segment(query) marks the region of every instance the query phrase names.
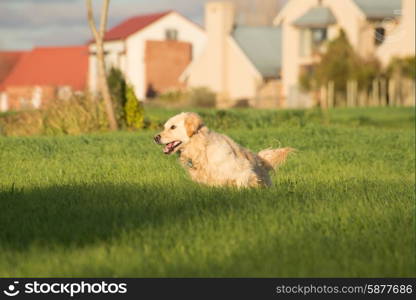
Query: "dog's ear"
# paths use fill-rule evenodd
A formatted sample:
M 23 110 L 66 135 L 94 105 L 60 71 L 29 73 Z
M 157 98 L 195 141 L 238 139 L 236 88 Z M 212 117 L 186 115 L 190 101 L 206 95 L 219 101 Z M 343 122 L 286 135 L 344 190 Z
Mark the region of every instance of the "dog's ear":
M 202 118 L 197 114 L 195 113 L 186 113 L 185 124 L 185 128 L 188 136 L 190 137 L 194 135 L 200 128 L 203 124 Z

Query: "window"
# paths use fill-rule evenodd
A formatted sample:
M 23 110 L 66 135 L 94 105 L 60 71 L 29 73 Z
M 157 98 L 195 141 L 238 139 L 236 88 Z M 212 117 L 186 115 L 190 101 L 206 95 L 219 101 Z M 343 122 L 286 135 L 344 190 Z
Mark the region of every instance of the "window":
M 165 32 L 165 36 L 166 40 L 178 40 L 178 31 L 175 29 L 167 29 Z
M 375 45 L 380 45 L 384 42 L 385 38 L 385 29 L 382 27 L 376 27 L 375 30 Z
M 310 56 L 315 53 L 320 51 L 321 49 L 322 44 L 327 40 L 327 28 L 307 28 L 302 30 L 301 29 L 300 42 L 300 54 L 302 57 L 306 57 Z
M 327 29 L 325 28 L 315 28 L 313 29 L 312 30 L 312 40 L 314 45 L 318 46 L 322 44 L 327 38 Z

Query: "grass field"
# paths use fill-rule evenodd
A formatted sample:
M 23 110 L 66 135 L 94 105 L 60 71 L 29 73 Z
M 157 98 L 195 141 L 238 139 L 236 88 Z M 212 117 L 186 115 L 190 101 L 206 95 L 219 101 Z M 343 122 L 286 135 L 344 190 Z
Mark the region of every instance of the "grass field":
M 54 137 L 0 138 L 0 276 L 60 276 L 159 277 L 163 276 L 186 277 L 190 276 L 217 277 L 249 276 L 320 277 L 383 277 L 416 276 L 415 247 L 415 151 L 414 110 L 409 108 L 375 108 L 371 109 L 339 109 L 326 116 L 314 111 L 271 112 L 247 110 L 226 112 L 201 111 L 212 128 L 227 134 L 240 143 L 256 151 L 272 146 L 290 146 L 299 149 L 276 174 L 273 188 L 239 190 L 227 188 L 211 188 L 200 186 L 190 181 L 174 156 L 163 156 L 161 148 L 152 142 L 153 131 Z M 152 116 L 162 120 L 176 112 L 172 111 L 152 110 Z

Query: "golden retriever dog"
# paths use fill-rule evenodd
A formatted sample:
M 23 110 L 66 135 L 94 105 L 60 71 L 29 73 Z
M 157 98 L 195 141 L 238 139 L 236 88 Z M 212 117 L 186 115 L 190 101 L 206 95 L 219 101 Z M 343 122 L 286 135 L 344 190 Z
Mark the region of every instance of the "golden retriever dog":
M 289 153 L 294 150 L 291 148 L 269 149 L 263 150 L 256 154 L 238 144 L 228 137 L 210 130 L 205 126 L 201 118 L 197 113 L 186 112 L 177 115 L 169 119 L 164 125 L 164 130 L 159 134 L 154 137 L 155 142 L 164 146 L 163 152 L 166 154 L 178 153 L 181 163 L 188 171 L 192 179 L 197 182 L 211 186 L 259 187 L 272 185 L 269 173 L 285 161 Z

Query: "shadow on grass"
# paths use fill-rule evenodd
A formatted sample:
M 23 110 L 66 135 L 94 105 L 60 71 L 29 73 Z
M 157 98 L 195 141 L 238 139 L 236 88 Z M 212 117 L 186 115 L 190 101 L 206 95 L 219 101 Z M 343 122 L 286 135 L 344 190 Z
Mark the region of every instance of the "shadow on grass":
M 158 186 L 148 186 L 97 184 L 86 186 L 77 185 L 65 186 L 57 186 L 27 190 L 18 190 L 0 191 L 0 248 L 18 250 L 23 250 L 32 245 L 51 247 L 57 246 L 72 247 L 79 247 L 116 238 L 122 232 L 132 229 L 152 227 L 156 228 L 165 224 L 186 223 L 189 219 L 205 215 L 213 214 L 218 215 L 241 209 L 250 209 L 249 201 L 239 201 L 240 196 L 244 193 L 256 193 L 256 191 L 235 192 L 225 196 L 223 189 L 198 189 L 194 186 L 180 188 L 175 190 Z M 242 197 L 248 200 L 252 197 Z
M 0 191 L 0 249 L 24 250 L 33 245 L 49 247 L 60 246 L 67 247 L 81 247 L 116 239 L 121 233 L 139 229 L 158 228 L 177 224 L 187 226 L 191 220 L 209 217 L 217 218 L 223 216 L 241 214 L 241 217 L 248 216 L 261 209 L 276 211 L 280 218 L 294 213 L 313 214 L 314 209 L 320 215 L 324 212 L 334 212 L 339 207 L 350 210 L 353 215 L 359 212 L 364 213 L 374 205 L 384 204 L 386 210 L 393 209 L 395 202 L 390 201 L 391 191 L 395 191 L 400 185 L 396 182 L 377 182 L 370 180 L 358 180 L 352 179 L 342 182 L 302 182 L 282 181 L 275 188 L 239 190 L 201 187 L 192 183 L 180 186 L 118 184 L 68 185 L 22 190 L 13 188 L 7 191 Z M 400 187 L 405 203 L 411 192 L 411 187 L 405 184 Z
M 129 267 L 131 262 L 122 268 L 126 274 L 166 275 L 191 274 L 206 276 L 210 274 L 252 276 L 347 276 L 407 276 L 414 274 L 414 259 L 410 257 L 409 245 L 414 243 L 414 237 L 408 234 L 399 237 L 392 234 L 401 228 L 410 228 L 414 222 L 410 213 L 404 214 L 412 204 L 413 186 L 390 181 L 357 180 L 353 178 L 342 182 L 301 182 L 283 179 L 276 187 L 269 189 L 234 190 L 206 188 L 191 184 L 181 186 L 106 184 L 57 186 L 27 190 L 12 189 L 0 192 L 0 250 L 24 251 L 34 245 L 46 249 L 60 247 L 70 250 L 97 244 L 116 241 L 123 233 L 133 231 L 140 236 L 142 230 L 152 229 L 162 231 L 173 226 L 180 228 L 210 219 L 210 234 L 213 239 L 213 230 L 221 236 L 221 227 L 211 226 L 224 217 L 230 217 L 230 224 L 241 222 L 254 229 L 247 235 L 241 234 L 238 247 L 231 246 L 226 262 L 218 254 L 208 255 L 208 261 L 195 265 L 192 259 L 181 261 L 182 251 L 174 255 L 177 261 L 166 263 L 166 268 L 161 271 L 151 263 Z M 99 276 L 114 276 L 114 269 L 105 270 Z M 274 214 L 262 220 L 261 216 L 270 211 Z M 402 194 L 392 201 L 392 196 L 397 195 L 397 186 Z M 97 271 L 86 270 L 88 276 Z M 205 235 L 204 228 L 197 234 Z M 169 237 L 176 239 L 175 232 Z M 249 227 L 241 226 L 241 231 Z M 267 229 L 270 224 L 274 229 Z

